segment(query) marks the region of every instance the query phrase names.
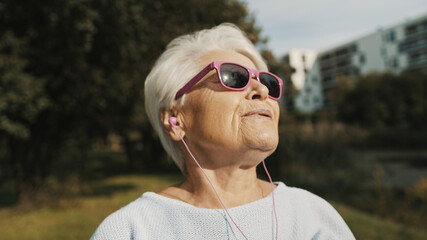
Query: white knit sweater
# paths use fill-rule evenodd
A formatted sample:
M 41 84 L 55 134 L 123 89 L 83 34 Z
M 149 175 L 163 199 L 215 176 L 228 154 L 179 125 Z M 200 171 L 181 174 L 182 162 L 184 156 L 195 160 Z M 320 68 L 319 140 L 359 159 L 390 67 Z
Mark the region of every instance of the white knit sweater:
M 91 240 L 121 240 L 140 239 L 149 240 L 154 239 L 169 240 L 174 239 L 191 240 L 208 239 L 212 240 L 239 239 L 245 239 L 226 215 L 224 209 L 206 209 L 193 206 L 178 200 L 171 199 L 152 192 L 146 192 L 138 199 L 112 214 L 103 221 L 92 236 Z M 301 189 L 288 187 L 280 181 L 274 192 L 275 196 L 279 227 L 278 232 L 278 239 L 315 239 L 340 240 L 355 239 L 347 225 L 331 205 L 321 198 L 307 191 Z M 272 199 L 271 195 L 252 203 L 228 209 L 230 214 L 247 238 L 257 240 L 266 239 L 270 240 L 275 239 L 275 223 L 272 205 Z

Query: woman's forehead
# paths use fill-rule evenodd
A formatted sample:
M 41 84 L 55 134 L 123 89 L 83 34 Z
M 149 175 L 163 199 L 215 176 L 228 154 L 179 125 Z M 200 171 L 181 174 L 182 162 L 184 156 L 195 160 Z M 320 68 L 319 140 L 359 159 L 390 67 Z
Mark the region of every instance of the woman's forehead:
M 212 50 L 203 55 L 201 58 L 202 65 L 205 66 L 210 63 L 214 61 L 221 61 L 234 62 L 250 68 L 256 69 L 256 67 L 254 63 L 246 56 L 237 52 L 229 50 Z

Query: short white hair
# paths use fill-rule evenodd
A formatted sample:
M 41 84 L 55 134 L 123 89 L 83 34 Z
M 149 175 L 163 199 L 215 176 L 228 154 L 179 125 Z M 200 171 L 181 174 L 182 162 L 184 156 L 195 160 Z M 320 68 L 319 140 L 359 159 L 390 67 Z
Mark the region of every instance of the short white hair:
M 172 158 L 181 171 L 185 174 L 185 165 L 184 156 L 180 149 L 178 144 L 174 141 L 165 133 L 160 116 L 161 109 L 170 109 L 176 104 L 185 104 L 185 94 L 179 99 L 175 101 L 175 96 L 179 89 L 180 89 L 205 66 L 201 65 L 200 59 L 213 50 L 224 50 L 233 51 L 248 57 L 255 65 L 260 70 L 267 71 L 267 67 L 259 52 L 243 32 L 235 25 L 229 23 L 225 23 L 218 26 L 175 38 L 169 43 L 166 49 L 157 60 L 145 81 L 145 106 L 148 117 L 153 127 L 157 133 L 165 150 Z

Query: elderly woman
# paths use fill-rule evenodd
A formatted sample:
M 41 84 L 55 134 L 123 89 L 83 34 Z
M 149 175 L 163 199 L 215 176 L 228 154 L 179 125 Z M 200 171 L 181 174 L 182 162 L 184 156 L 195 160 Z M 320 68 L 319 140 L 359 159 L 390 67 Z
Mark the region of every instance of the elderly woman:
M 278 143 L 279 98 L 282 92 L 282 80 L 267 71 L 267 67 L 256 48 L 238 28 L 230 24 L 223 24 L 214 28 L 179 37 L 173 40 L 155 64 L 145 83 L 146 110 L 152 125 L 158 134 L 165 149 L 185 175 L 184 182 L 164 189 L 157 193 L 147 192 L 133 202 L 106 218 L 93 235 L 92 239 L 311 239 L 354 239 L 353 235 L 339 214 L 324 200 L 304 190 L 289 187 L 281 182 L 267 182 L 257 178 L 256 167 L 275 151 Z

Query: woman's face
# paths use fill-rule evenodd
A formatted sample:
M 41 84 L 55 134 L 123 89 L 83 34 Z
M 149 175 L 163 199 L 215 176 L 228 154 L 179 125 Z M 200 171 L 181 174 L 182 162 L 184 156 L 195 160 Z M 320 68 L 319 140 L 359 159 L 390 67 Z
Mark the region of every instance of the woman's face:
M 180 110 L 182 122 L 186 140 L 199 155 L 209 154 L 221 157 L 229 162 L 229 157 L 246 158 L 251 165 L 258 163 L 274 151 L 278 143 L 278 131 L 279 109 L 278 103 L 268 97 L 268 89 L 254 78 L 251 82 L 249 87 L 241 91 L 231 91 L 222 87 L 217 77 L 216 70 L 212 70 L 186 94 L 186 99 Z M 235 52 L 218 50 L 211 52 L 200 59 L 203 67 L 213 61 L 225 61 L 234 62 L 250 68 L 257 69 L 249 58 Z M 247 158 L 253 158 L 253 163 Z

